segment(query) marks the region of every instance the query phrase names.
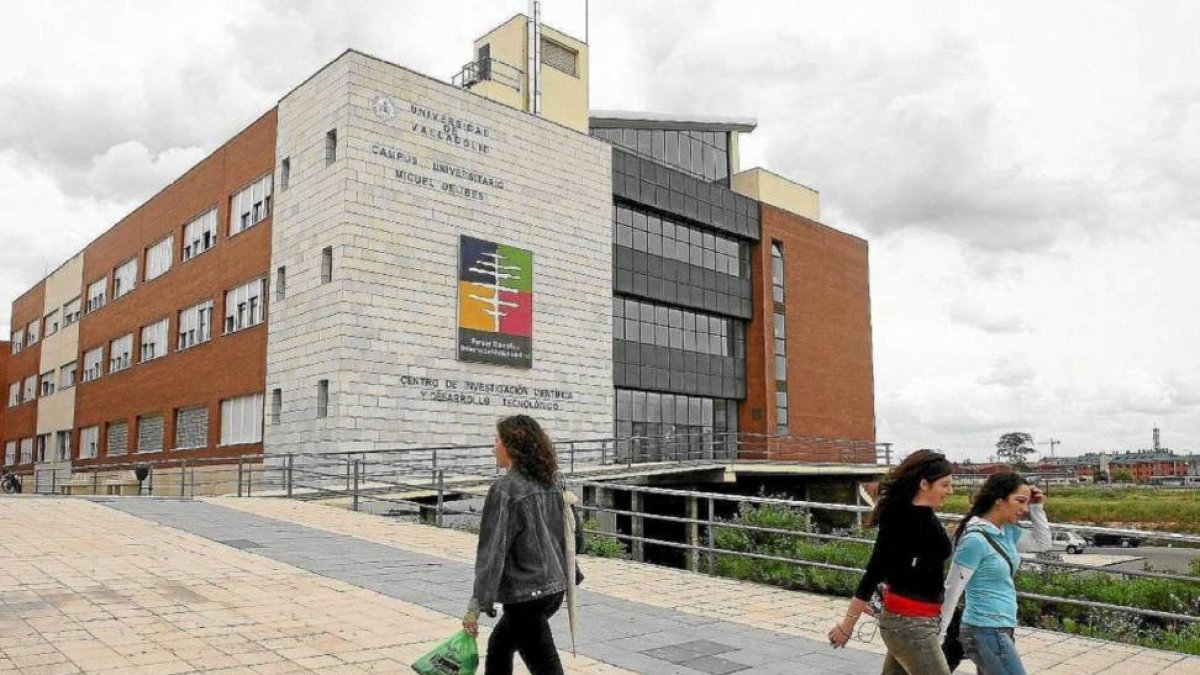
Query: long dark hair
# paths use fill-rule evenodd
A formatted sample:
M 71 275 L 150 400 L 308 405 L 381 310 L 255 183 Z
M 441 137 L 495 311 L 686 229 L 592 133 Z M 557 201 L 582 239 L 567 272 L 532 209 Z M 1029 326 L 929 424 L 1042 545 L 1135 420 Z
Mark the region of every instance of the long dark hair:
M 920 489 L 921 480 L 925 480 L 932 483 L 953 473 L 953 466 L 942 453 L 927 449 L 920 449 L 910 454 L 896 467 L 891 470 L 880 484 L 878 498 L 868 521 L 868 525 L 877 525 L 884 513 L 899 505 L 910 504 Z
M 530 479 L 548 485 L 553 485 L 558 469 L 555 450 L 552 443 L 537 421 L 526 415 L 515 415 L 500 420 L 496 426 L 498 435 L 506 448 L 515 468 Z
M 969 510 L 958 523 L 955 535 L 955 546 L 965 532 L 966 526 L 971 518 L 985 515 L 999 501 L 1005 500 L 1022 486 L 1029 484 L 1027 480 L 1017 472 L 1005 470 L 993 474 L 986 480 L 981 489 L 974 499 Z

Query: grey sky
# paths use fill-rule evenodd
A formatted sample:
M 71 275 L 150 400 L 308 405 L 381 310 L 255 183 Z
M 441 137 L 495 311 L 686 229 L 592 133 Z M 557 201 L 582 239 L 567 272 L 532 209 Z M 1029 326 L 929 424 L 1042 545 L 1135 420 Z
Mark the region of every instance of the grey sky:
M 1200 86 L 1193 77 L 1200 58 L 1200 6 L 1187 2 L 1058 2 L 1054 3 L 673 1 L 595 0 L 591 2 L 592 107 L 757 117 L 761 126 L 744 143 L 743 166 L 761 164 L 821 191 L 824 222 L 870 239 L 878 436 L 906 450 L 925 445 L 976 458 L 986 457 L 1000 432 L 1021 430 L 1062 440 L 1059 453 L 1146 446 L 1157 423 L 1170 447 L 1200 449 L 1200 357 L 1197 353 L 1200 234 L 1200 162 Z M 285 92 L 349 46 L 447 80 L 470 56 L 470 40 L 526 7 L 526 2 L 446 0 L 442 2 L 128 2 L 9 2 L 0 29 L 0 330 L 7 334 L 11 299 L 275 103 Z M 545 0 L 547 22 L 582 37 L 584 0 Z

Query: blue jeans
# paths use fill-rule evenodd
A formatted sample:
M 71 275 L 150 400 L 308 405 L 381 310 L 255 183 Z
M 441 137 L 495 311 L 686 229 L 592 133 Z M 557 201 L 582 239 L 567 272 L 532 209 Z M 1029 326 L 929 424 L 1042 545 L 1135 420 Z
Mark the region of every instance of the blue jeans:
M 965 653 L 976 666 L 980 675 L 1027 675 L 1015 646 L 1012 628 L 991 628 L 971 626 L 963 622 L 961 626 L 960 639 Z

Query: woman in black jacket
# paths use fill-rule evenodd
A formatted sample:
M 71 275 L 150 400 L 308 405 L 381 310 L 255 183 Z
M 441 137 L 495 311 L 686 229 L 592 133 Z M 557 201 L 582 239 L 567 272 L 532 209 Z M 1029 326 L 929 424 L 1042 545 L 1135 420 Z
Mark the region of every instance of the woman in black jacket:
M 868 610 L 868 601 L 879 585 L 883 584 L 883 609 L 879 620 L 880 632 L 888 651 L 882 669 L 883 675 L 947 675 L 951 672 L 941 650 L 939 635 L 944 565 L 953 550 L 945 528 L 934 514 L 952 491 L 951 479 L 952 465 L 941 453 L 918 449 L 891 471 L 882 483 L 871 521 L 878 526 L 878 534 L 868 565 L 845 617 L 829 630 L 829 641 L 836 648 L 845 646 L 860 615 Z
M 485 665 L 485 675 L 510 675 L 513 670 L 513 655 L 518 652 L 532 675 L 557 675 L 564 673 L 548 621 L 562 606 L 569 566 L 566 517 L 575 518 L 564 500 L 565 481 L 559 473 L 554 447 L 538 423 L 527 415 L 515 415 L 498 422 L 495 449 L 497 465 L 510 470 L 490 487 L 484 504 L 476 558 L 474 592 L 463 620 L 464 630 L 477 636 L 480 611 L 495 616 L 494 603 L 502 603 L 504 610 L 489 639 Z M 575 527 L 578 538 L 582 528 Z

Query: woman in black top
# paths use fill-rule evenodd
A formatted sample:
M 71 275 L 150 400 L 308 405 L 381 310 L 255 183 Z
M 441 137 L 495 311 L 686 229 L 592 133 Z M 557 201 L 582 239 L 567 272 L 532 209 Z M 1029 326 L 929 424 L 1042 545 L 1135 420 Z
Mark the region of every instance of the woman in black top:
M 952 552 L 950 539 L 935 513 L 952 491 L 951 478 L 952 466 L 941 453 L 919 449 L 910 455 L 884 478 L 871 520 L 879 529 L 872 555 L 846 615 L 829 632 L 830 643 L 836 648 L 845 646 L 860 615 L 869 609 L 868 602 L 878 586 L 883 583 L 884 606 L 879 621 L 881 634 L 888 651 L 882 670 L 884 675 L 949 675 L 950 671 L 938 641 L 944 565 Z

